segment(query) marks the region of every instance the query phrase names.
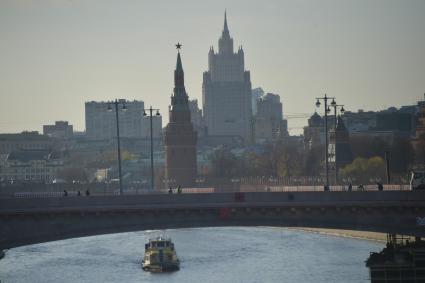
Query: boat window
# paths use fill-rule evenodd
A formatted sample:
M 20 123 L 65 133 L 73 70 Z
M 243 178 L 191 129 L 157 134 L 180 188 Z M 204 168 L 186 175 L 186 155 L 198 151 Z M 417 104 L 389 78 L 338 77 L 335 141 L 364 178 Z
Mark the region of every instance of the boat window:
M 421 173 L 414 173 L 414 174 L 413 178 L 416 179 L 417 179 L 421 178 L 423 174 Z
M 165 242 L 164 242 L 160 241 L 162 242 L 157 242 L 157 246 L 160 247 L 164 247 L 165 246 Z
M 157 245 L 157 243 L 156 242 L 152 242 L 152 247 L 156 247 Z

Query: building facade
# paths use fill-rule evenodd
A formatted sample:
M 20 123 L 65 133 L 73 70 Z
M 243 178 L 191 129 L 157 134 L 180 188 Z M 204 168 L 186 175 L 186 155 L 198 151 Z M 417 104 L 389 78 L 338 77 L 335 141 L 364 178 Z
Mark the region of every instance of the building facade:
M 159 139 L 163 137 L 162 130 L 162 116 L 158 115 L 153 115 L 152 118 L 152 135 L 154 139 Z M 144 138 L 150 138 L 150 116 L 146 116 L 142 118 L 142 128 L 141 137 Z
M 197 134 L 193 127 L 191 120 L 191 114 L 189 106 L 189 99 L 185 89 L 184 80 L 184 75 L 180 53 L 178 51 L 176 68 L 174 74 L 174 89 L 170 109 L 169 122 L 165 129 L 164 135 L 165 151 L 165 182 L 167 187 L 171 184 L 178 185 L 184 187 L 193 186 L 197 175 L 197 150 L 196 146 L 197 140 Z
M 322 145 L 325 143 L 325 137 L 324 120 L 316 111 L 308 120 L 308 126 L 304 127 L 304 141 L 305 145 L 307 148 L 311 148 Z
M 66 121 L 55 121 L 55 125 L 43 125 L 43 135 L 46 135 L 50 137 L 61 139 L 68 139 L 73 137 L 73 126 L 71 125 Z
M 12 182 L 28 182 L 47 183 L 51 183 L 57 176 L 58 171 L 63 168 L 64 163 L 62 158 L 50 150 L 38 149 L 17 149 L 19 150 L 14 150 L 6 156 L 5 160 L 1 162 L 0 171 L 0 178 L 5 181 Z
M 25 132 L 13 134 L 0 134 L 0 154 L 8 154 L 14 150 L 21 149 L 41 149 L 50 150 L 53 148 L 59 147 L 58 141 L 46 135 L 41 135 L 36 131 L 31 132 Z
M 243 48 L 239 47 L 238 51 L 234 54 L 233 44 L 233 40 L 230 36 L 225 13 L 224 28 L 218 43 L 218 51 L 216 54 L 211 46 L 208 56 L 208 71 L 204 72 L 203 77 L 203 107 L 205 120 L 207 128 L 207 132 L 209 136 L 236 136 L 247 142 L 251 139 L 251 129 L 250 125 L 252 116 L 252 98 L 251 89 L 250 72 L 245 70 Z
M 288 135 L 287 127 L 287 123 L 284 122 L 283 115 L 282 104 L 280 101 L 280 96 L 276 94 L 268 93 L 261 98 L 257 99 L 257 112 L 255 116 L 255 139 L 257 142 L 266 141 L 272 141 L 283 138 Z
M 86 137 L 91 140 L 105 140 L 114 138 L 117 136 L 116 131 L 116 116 L 114 107 L 109 102 L 99 101 L 101 102 L 91 101 L 85 103 L 85 115 Z M 118 113 L 119 119 L 120 137 L 127 138 L 141 138 L 143 132 L 147 130 L 144 129 L 142 124 L 144 108 L 144 102 L 135 100 L 133 101 L 127 101 L 123 99 L 120 99 L 119 111 Z M 126 105 L 126 111 L 122 107 L 122 103 Z M 107 110 L 112 106 L 112 112 Z
M 330 172 L 333 178 L 337 184 L 339 170 L 345 166 L 353 161 L 353 156 L 350 143 L 350 138 L 349 133 L 345 125 L 343 120 L 340 115 L 337 119 L 337 126 L 330 131 L 330 137 L 328 149 L 328 157 Z
M 256 115 L 257 111 L 257 102 L 263 95 L 264 97 L 264 91 L 261 87 L 257 87 L 257 88 L 252 89 L 252 104 L 252 114 L 255 115 Z
M 420 168 L 425 169 L 425 93 L 424 96 L 424 100 L 418 102 L 418 108 L 419 110 L 417 116 L 417 123 L 416 125 L 415 136 L 411 139 L 411 143 L 415 151 L 415 163 L 416 167 Z
M 189 100 L 189 107 L 191 114 L 191 121 L 194 128 L 198 134 L 198 137 L 203 137 L 206 133 L 206 128 L 205 121 L 203 115 L 202 109 L 199 108 L 197 99 L 192 99 L 194 100 Z

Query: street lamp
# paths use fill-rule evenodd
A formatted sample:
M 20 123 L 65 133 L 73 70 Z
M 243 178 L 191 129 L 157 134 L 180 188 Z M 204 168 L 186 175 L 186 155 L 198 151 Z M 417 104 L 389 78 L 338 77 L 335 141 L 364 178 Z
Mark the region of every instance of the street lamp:
M 127 108 L 125 104 L 125 100 L 119 100 L 115 99 L 115 101 L 109 102 L 108 101 L 108 106 L 107 111 L 112 111 L 113 110 L 110 104 L 114 104 L 115 111 L 116 117 L 117 146 L 118 154 L 118 159 L 119 175 L 119 179 L 120 195 L 123 195 L 122 180 L 122 176 L 121 157 L 120 144 L 119 125 L 118 105 L 122 103 L 122 110 L 126 112 Z
M 330 109 L 328 105 L 328 100 L 332 98 L 332 102 L 329 104 L 332 106 L 336 105 L 335 98 L 336 97 L 328 97 L 325 93 L 325 96 L 323 97 L 316 98 L 316 107 L 320 107 L 321 103 L 320 100 L 324 100 L 325 118 L 324 120 L 325 124 L 325 172 L 326 180 L 325 189 L 329 189 L 329 175 L 328 156 L 328 129 L 327 120 L 328 114 L 330 111 Z
M 156 112 L 155 116 L 160 116 L 159 109 L 153 109 L 151 105 L 149 109 L 144 109 L 143 117 L 144 115 L 146 118 L 147 114 L 146 111 L 149 111 L 150 123 L 150 141 L 151 159 L 151 188 L 153 191 L 154 187 L 154 174 L 153 155 L 153 111 L 157 111 Z

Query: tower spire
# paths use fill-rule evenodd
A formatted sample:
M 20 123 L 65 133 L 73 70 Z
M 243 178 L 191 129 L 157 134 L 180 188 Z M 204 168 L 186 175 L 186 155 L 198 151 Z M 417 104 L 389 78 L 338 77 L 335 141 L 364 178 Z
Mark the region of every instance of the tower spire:
M 221 37 L 219 40 L 219 53 L 224 53 L 229 54 L 233 53 L 233 40 L 230 36 L 230 35 L 227 22 L 227 12 L 225 9 L 224 20 L 224 26 Z
M 227 21 L 227 12 L 225 9 L 224 22 L 223 34 L 225 34 L 229 35 L 229 31 Z
M 186 111 L 188 108 L 188 98 L 187 94 L 185 90 L 184 79 L 184 74 L 180 52 L 181 46 L 182 46 L 179 42 L 176 46 L 176 47 L 178 51 L 177 57 L 176 68 L 174 72 L 174 91 L 171 104 L 173 110 L 182 111 Z

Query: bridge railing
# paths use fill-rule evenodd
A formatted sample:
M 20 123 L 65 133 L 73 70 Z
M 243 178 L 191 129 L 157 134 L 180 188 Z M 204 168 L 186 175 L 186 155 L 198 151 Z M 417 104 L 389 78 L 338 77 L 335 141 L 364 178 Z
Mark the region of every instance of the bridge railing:
M 236 187 L 229 189 L 196 187 L 194 188 L 183 188 L 181 193 L 186 194 L 211 193 L 240 192 L 271 192 L 269 193 L 278 192 L 323 192 L 324 190 L 323 186 L 303 186 L 246 186 Z M 67 195 L 63 192 L 16 192 L 12 195 L 0 195 L 0 197 L 29 198 L 81 197 L 100 196 L 119 196 L 119 190 L 107 192 L 96 192 L 86 195 L 85 192 L 71 191 L 67 191 Z M 169 194 L 168 190 L 125 190 L 123 195 L 161 194 Z M 403 191 L 410 190 L 410 185 L 391 184 L 382 186 L 384 191 Z M 352 191 L 378 191 L 377 185 L 365 185 L 362 189 L 357 186 L 352 186 Z M 345 192 L 349 191 L 348 186 L 330 186 L 329 192 Z M 177 190 L 173 190 L 172 194 L 177 194 Z

